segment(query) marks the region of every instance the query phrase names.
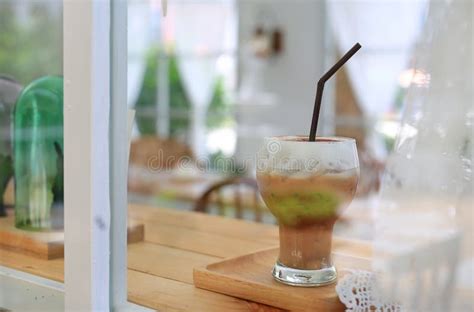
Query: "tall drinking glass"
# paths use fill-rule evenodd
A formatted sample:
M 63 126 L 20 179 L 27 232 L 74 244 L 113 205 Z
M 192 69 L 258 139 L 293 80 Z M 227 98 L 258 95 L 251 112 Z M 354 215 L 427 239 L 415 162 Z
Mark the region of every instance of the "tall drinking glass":
M 352 200 L 356 190 L 359 176 L 359 164 L 355 140 L 341 137 L 320 137 L 314 142 L 309 142 L 307 137 L 301 136 L 265 137 L 264 145 L 258 154 L 257 165 L 257 179 L 261 195 L 266 204 L 279 223 L 280 243 L 279 257 L 273 269 L 273 276 L 277 281 L 294 286 L 320 286 L 334 282 L 338 276 L 331 257 L 331 244 L 333 227 L 341 212 Z

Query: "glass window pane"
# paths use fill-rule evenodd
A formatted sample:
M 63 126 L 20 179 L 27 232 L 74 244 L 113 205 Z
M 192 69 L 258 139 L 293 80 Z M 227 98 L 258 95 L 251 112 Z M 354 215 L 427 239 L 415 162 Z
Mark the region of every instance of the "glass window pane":
M 37 1 L 25 1 L 3 0 L 0 4 L 0 194 L 0 265 L 58 281 L 63 281 L 63 213 L 64 209 L 63 202 L 63 94 L 62 61 L 63 57 L 62 36 L 62 1 L 45 0 Z
M 298 187 L 280 187 L 288 193 L 280 202 L 279 220 L 293 220 L 292 230 L 299 234 L 321 219 L 318 213 L 330 213 L 332 222 L 322 233 L 334 233 L 334 242 L 354 238 L 365 240 L 362 255 L 370 257 L 368 242 L 374 239 L 374 222 L 371 209 L 373 200 L 379 190 L 386 160 L 400 129 L 400 121 L 410 84 L 425 84 L 430 76 L 416 69 L 413 52 L 423 34 L 429 1 L 280 1 L 184 0 L 169 1 L 167 17 L 162 16 L 161 1 L 129 1 L 128 10 L 128 107 L 136 111 L 132 130 L 128 177 L 129 219 L 145 225 L 145 241 L 128 246 L 129 288 L 145 280 L 164 288 L 155 291 L 163 295 L 169 286 L 193 302 L 193 308 L 205 310 L 208 293 L 190 295 L 186 292 L 193 283 L 193 269 L 231 257 L 248 254 L 267 247 L 277 246 L 279 242 L 277 221 L 262 199 L 257 188 L 256 159 L 266 136 L 309 135 L 317 81 L 358 40 L 363 48 L 326 83 L 318 132 L 319 136 L 355 138 L 360 166 L 360 177 L 355 188 L 355 173 L 339 178 L 347 183 L 355 198 L 339 216 L 339 204 L 346 201 L 326 192 L 329 187 L 299 197 Z M 272 173 L 301 186 L 307 176 L 297 168 L 280 167 Z M 148 304 L 154 308 L 185 308 L 185 301 L 161 298 Z M 138 302 L 148 299 L 147 288 L 134 292 L 134 300 Z M 354 249 L 340 245 L 333 249 L 355 255 Z M 147 260 L 152 256 L 166 265 L 160 266 Z M 337 169 L 316 171 L 317 177 Z M 325 204 L 312 205 L 319 200 Z

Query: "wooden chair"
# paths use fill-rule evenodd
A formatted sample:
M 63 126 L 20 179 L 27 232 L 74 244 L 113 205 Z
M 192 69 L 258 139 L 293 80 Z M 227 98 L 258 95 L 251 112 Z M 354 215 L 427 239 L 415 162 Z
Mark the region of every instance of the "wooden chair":
M 155 194 L 160 189 L 160 183 L 159 179 L 154 179 L 150 178 L 153 173 L 164 172 L 176 169 L 180 162 L 185 160 L 194 162 L 194 158 L 190 148 L 186 145 L 173 139 L 166 139 L 153 136 L 144 136 L 133 140 L 131 144 L 129 164 L 130 166 L 128 182 L 128 190 L 133 193 L 147 195 Z
M 254 221 L 258 222 L 262 222 L 262 213 L 259 198 L 259 193 L 257 183 L 255 179 L 247 178 L 231 178 L 217 183 L 208 188 L 196 202 L 194 206 L 194 211 L 208 213 L 209 211 L 210 204 L 214 203 L 213 200 L 215 197 L 215 202 L 218 208 L 220 215 L 224 215 L 225 207 L 230 205 L 235 208 L 235 216 L 238 220 L 243 218 L 243 209 L 245 204 L 249 204 L 243 199 L 247 199 L 242 192 L 243 187 L 250 189 L 251 193 L 250 199 L 251 203 L 249 208 L 252 208 L 254 213 Z M 223 189 L 230 189 L 234 192 L 232 197 L 231 195 L 232 203 L 226 202 L 223 193 Z
M 130 164 L 137 167 L 151 169 L 155 171 L 160 170 L 168 170 L 176 168 L 183 159 L 195 160 L 190 148 L 186 145 L 173 139 L 168 139 L 152 136 L 143 136 L 132 141 L 130 151 Z

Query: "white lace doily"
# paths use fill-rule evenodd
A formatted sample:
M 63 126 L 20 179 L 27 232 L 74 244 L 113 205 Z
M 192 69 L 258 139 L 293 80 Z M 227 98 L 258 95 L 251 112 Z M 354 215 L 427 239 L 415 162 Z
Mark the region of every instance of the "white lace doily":
M 399 312 L 403 311 L 400 305 L 388 302 L 385 301 L 377 291 L 376 281 L 376 277 L 374 273 L 368 271 L 356 270 L 349 270 L 338 282 L 336 286 L 336 291 L 340 300 L 346 307 L 346 312 Z

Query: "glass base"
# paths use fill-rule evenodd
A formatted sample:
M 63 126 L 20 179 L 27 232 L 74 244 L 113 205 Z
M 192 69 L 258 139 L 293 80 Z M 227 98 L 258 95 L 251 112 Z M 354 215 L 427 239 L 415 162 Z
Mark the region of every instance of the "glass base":
M 277 281 L 287 285 L 305 287 L 314 287 L 327 285 L 332 283 L 336 281 L 337 277 L 337 272 L 335 267 L 333 266 L 317 270 L 306 270 L 294 269 L 286 266 L 277 261 L 273 269 L 272 274 Z

